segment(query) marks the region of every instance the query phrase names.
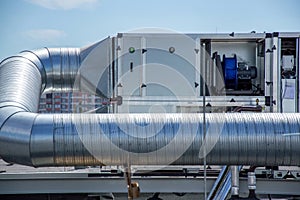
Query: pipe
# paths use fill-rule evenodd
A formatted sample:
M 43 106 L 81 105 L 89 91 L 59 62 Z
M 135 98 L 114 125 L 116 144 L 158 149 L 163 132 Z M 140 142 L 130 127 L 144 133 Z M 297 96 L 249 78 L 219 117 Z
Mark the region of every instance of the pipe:
M 248 186 L 249 190 L 254 190 L 255 192 L 256 188 L 256 179 L 255 172 L 248 172 Z
M 239 171 L 238 166 L 234 165 L 236 166 L 231 166 L 231 195 L 233 196 L 237 196 L 238 198 L 239 194 Z
M 199 156 L 199 152 L 203 144 L 202 138 L 202 118 L 201 114 L 167 114 L 163 115 L 157 114 L 117 114 L 82 114 L 78 115 L 66 114 L 35 114 L 22 112 L 14 115 L 6 122 L 1 130 L 1 144 L 1 156 L 8 161 L 20 162 L 20 159 L 12 160 L 12 155 L 24 153 L 27 148 L 26 160 L 34 166 L 81 165 L 119 165 L 127 162 L 129 153 L 131 163 L 135 165 L 191 164 L 201 164 L 203 160 Z M 288 129 L 299 131 L 298 119 L 300 121 L 299 115 L 288 114 L 284 115 L 264 114 L 226 114 L 224 127 L 219 138 L 213 133 L 207 137 L 207 144 L 216 139 L 216 143 L 209 152 L 206 159 L 208 164 L 220 164 L 224 165 L 237 164 L 249 165 L 253 164 L 262 165 L 299 165 L 299 136 L 283 136 L 284 128 L 283 121 L 289 119 Z M 207 114 L 207 125 L 211 127 L 216 119 L 215 114 Z M 24 131 L 23 137 L 19 136 L 16 130 L 11 128 L 19 124 L 20 129 Z M 148 128 L 136 126 L 137 121 L 141 125 L 151 123 L 152 125 Z M 19 139 L 22 146 L 17 147 L 15 138 Z M 25 127 L 21 127 L 21 122 L 26 120 Z M 156 135 L 156 127 L 160 128 Z M 7 139 L 10 135 L 12 139 Z
M 228 196 L 231 186 L 231 184 L 229 180 L 231 175 L 229 166 L 223 166 L 212 188 L 209 194 L 207 199 L 209 200 L 218 199 L 226 199 L 227 195 Z
M 255 105 L 257 106 L 239 106 L 232 110 L 234 111 L 231 112 L 262 112 L 262 107 L 259 105 Z
M 206 157 L 207 164 L 230 165 L 255 165 L 266 166 L 289 165 L 300 165 L 300 135 L 295 133 L 300 133 L 300 114 L 235 113 L 225 114 L 206 114 L 206 120 L 207 132 L 205 141 L 202 140 L 202 129 L 203 121 L 202 114 L 37 114 L 39 98 L 41 93 L 47 91 L 69 91 L 73 89 L 82 90 L 82 85 L 76 89 L 72 83 L 76 76 L 82 76 L 78 71 L 87 55 L 87 49 L 83 52 L 78 49 L 47 49 L 28 51 L 7 59 L 0 64 L 0 156 L 8 162 L 38 167 L 43 166 L 72 166 L 95 165 L 122 165 L 128 161 L 133 165 L 194 164 L 201 164 L 204 159 L 200 156 L 203 150 L 208 153 Z

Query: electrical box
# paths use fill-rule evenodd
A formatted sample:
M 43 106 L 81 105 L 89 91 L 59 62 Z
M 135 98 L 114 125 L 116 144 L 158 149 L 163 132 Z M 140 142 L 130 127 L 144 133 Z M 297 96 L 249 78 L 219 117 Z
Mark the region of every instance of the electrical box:
M 292 70 L 294 67 L 294 56 L 292 55 L 286 55 L 282 56 L 282 66 L 283 70 Z

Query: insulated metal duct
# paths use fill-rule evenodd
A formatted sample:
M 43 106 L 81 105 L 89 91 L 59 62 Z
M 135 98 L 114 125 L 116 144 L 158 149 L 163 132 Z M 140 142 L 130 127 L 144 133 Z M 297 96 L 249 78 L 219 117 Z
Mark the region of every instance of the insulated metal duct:
M 115 165 L 128 163 L 132 164 L 151 165 L 177 164 L 184 165 L 201 164 L 205 155 L 207 164 L 230 165 L 261 165 L 265 166 L 286 165 L 300 165 L 300 114 L 243 113 L 227 114 L 206 114 L 206 138 L 203 138 L 204 123 L 202 114 L 37 114 L 40 93 L 47 91 L 70 91 L 74 89 L 81 90 L 83 85 L 79 84 L 78 88 L 72 86 L 76 76 L 80 77 L 79 68 L 89 51 L 69 48 L 65 49 L 50 49 L 46 48 L 38 51 L 27 51 L 3 61 L 0 66 L 0 155 L 5 161 L 38 167 L 40 166 Z M 101 48 L 101 43 L 97 45 L 90 48 Z M 100 89 L 99 93 L 106 94 Z M 202 154 L 207 151 L 207 155 Z

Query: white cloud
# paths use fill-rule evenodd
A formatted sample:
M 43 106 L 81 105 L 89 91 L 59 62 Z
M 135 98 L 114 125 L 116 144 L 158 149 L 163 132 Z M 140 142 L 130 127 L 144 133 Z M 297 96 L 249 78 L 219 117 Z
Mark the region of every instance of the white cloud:
M 30 30 L 25 32 L 25 36 L 26 36 L 32 39 L 42 41 L 53 41 L 58 40 L 66 36 L 66 33 L 64 31 L 53 29 L 37 29 L 35 30 Z
M 89 7 L 94 5 L 98 3 L 98 0 L 26 0 L 29 2 L 46 8 L 51 9 L 58 9 L 69 10 L 81 7 Z

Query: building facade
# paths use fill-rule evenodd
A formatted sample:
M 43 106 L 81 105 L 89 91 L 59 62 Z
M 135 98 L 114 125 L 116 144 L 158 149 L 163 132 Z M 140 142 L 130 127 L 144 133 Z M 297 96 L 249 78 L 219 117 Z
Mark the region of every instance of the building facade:
M 40 113 L 81 113 L 90 111 L 97 110 L 104 107 L 105 102 L 103 98 L 93 95 L 87 93 L 77 92 L 72 92 L 70 93 L 56 93 L 42 94 L 40 99 L 39 110 Z

